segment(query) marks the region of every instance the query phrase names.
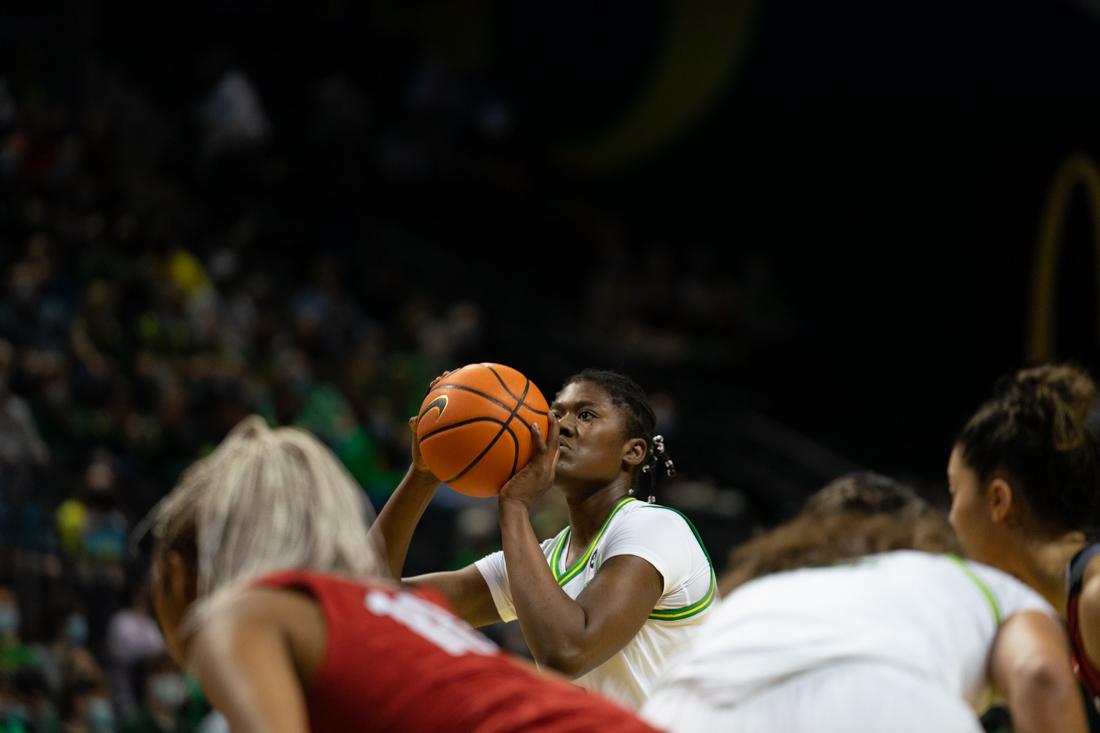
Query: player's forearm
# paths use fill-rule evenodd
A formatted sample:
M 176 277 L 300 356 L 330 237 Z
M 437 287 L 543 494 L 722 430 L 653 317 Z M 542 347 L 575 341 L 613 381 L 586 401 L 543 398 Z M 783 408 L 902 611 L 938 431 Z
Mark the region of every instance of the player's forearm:
M 417 525 L 430 502 L 438 485 L 438 480 L 430 474 L 418 471 L 412 466 L 380 512 L 370 531 L 371 537 L 384 555 L 392 577 L 400 579 L 413 534 Z
M 527 643 L 534 658 L 538 663 L 568 675 L 575 675 L 585 671 L 585 610 L 566 594 L 554 579 L 530 522 L 527 505 L 505 500 L 500 502 L 500 519 L 502 542 L 513 603 Z

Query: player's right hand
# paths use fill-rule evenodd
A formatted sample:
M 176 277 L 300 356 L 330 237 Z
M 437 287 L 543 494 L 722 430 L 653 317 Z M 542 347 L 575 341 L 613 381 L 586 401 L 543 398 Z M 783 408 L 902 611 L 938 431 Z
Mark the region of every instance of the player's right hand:
M 411 416 L 408 421 L 410 432 L 410 436 L 412 460 L 412 468 L 415 473 L 426 475 L 430 475 L 433 473 L 424 460 L 420 450 L 417 434 L 417 430 L 418 416 Z
M 517 501 L 528 507 L 552 487 L 559 454 L 559 445 L 560 425 L 552 413 L 548 416 L 549 430 L 548 435 L 544 436 L 536 423 L 532 422 L 530 427 L 534 446 L 534 452 L 529 463 L 504 484 L 499 495 L 500 500 Z

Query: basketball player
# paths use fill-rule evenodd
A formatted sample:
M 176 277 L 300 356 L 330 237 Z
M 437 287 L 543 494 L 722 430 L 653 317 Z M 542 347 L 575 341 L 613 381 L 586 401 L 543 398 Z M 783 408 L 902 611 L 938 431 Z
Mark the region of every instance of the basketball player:
M 438 589 L 461 617 L 474 626 L 518 619 L 533 657 L 540 666 L 552 668 L 630 707 L 642 704 L 669 657 L 681 647 L 708 612 L 717 591 L 711 562 L 693 526 L 677 511 L 633 498 L 633 487 L 643 465 L 658 469 L 654 447 L 655 416 L 642 389 L 632 380 L 615 372 L 586 370 L 568 379 L 553 401 L 549 436 L 533 433 L 537 450 L 530 463 L 503 487 L 498 498 L 502 549 L 459 571 L 435 573 L 406 579 L 412 585 Z M 413 462 L 404 480 L 381 512 L 373 531 L 380 533 L 393 576 L 399 578 L 414 529 L 440 482 L 420 458 L 414 439 Z M 529 506 L 553 486 L 566 496 L 570 525 L 540 544 L 530 523 Z
M 1083 370 L 1067 365 L 1049 365 L 1020 371 L 999 385 L 995 396 L 980 407 L 961 430 L 949 460 L 948 477 L 952 495 L 951 519 L 967 555 L 1005 570 L 1033 587 L 1066 618 L 1073 648 L 1074 668 L 1096 705 L 1100 709 L 1100 559 L 1100 545 L 1089 546 L 1085 533 L 1096 528 L 1100 514 L 1100 445 L 1088 422 L 1100 403 L 1095 383 Z
M 333 455 L 310 435 L 295 429 L 269 430 L 260 418 L 252 417 L 239 424 L 214 452 L 191 467 L 151 516 L 155 541 L 152 586 L 155 610 L 172 655 L 197 675 L 207 695 L 237 733 L 362 732 L 519 731 L 654 733 L 628 711 L 561 680 L 553 680 L 513 661 L 455 616 L 430 592 L 404 590 L 391 582 L 372 579 L 380 567 L 366 533 L 366 508 L 361 492 Z
M 741 574 L 750 558 L 755 564 L 752 574 L 722 578 L 724 599 L 672 666 L 642 709 L 643 716 L 670 731 L 783 731 L 787 733 L 927 733 L 978 733 L 981 729 L 974 711 L 988 702 L 989 685 L 1006 698 L 1017 733 L 1085 733 L 1084 711 L 1070 669 L 1065 637 L 1051 607 L 1030 588 L 1000 571 L 941 553 L 955 544 L 946 520 L 934 511 L 918 507 L 914 496 L 907 511 L 891 515 L 866 511 L 867 506 L 857 502 L 855 510 L 810 511 L 735 550 L 730 563 Z

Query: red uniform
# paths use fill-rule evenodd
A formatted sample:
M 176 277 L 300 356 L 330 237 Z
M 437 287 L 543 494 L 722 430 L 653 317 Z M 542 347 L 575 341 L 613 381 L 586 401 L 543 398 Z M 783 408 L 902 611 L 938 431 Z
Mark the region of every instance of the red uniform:
M 1074 670 L 1078 678 L 1084 686 L 1097 709 L 1100 710 L 1100 672 L 1090 662 L 1086 654 L 1080 628 L 1078 609 L 1079 597 L 1082 589 L 1084 572 L 1091 559 L 1100 553 L 1100 544 L 1095 544 L 1082 550 L 1072 559 L 1067 570 L 1069 594 L 1067 602 L 1067 626 L 1072 646 Z
M 373 582 L 359 583 L 332 576 L 299 571 L 272 574 L 258 581 L 259 586 L 304 589 L 320 603 L 326 621 L 327 639 L 324 658 L 306 695 L 311 730 L 315 733 L 383 732 L 408 733 L 468 732 L 487 733 L 527 732 L 544 733 L 656 733 L 655 729 L 613 703 L 566 682 L 544 678 L 510 660 L 494 644 L 449 612 L 441 598 L 432 592 L 402 590 L 388 584 Z

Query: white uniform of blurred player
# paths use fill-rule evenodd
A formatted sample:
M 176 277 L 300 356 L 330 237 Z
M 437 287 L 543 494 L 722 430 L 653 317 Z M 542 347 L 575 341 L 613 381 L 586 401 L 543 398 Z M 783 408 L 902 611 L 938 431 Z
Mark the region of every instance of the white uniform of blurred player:
M 781 731 L 785 733 L 857 733 L 864 731 L 961 733 L 981 730 L 974 711 L 989 703 L 991 682 L 1020 691 L 1012 672 L 1031 644 L 1039 650 L 1048 636 L 1056 646 L 1060 635 L 1053 609 L 1034 591 L 1002 572 L 952 556 L 910 551 L 877 554 L 839 566 L 789 571 L 760 578 L 739 587 L 714 609 L 687 650 L 675 661 L 642 710 L 645 718 L 670 731 Z

